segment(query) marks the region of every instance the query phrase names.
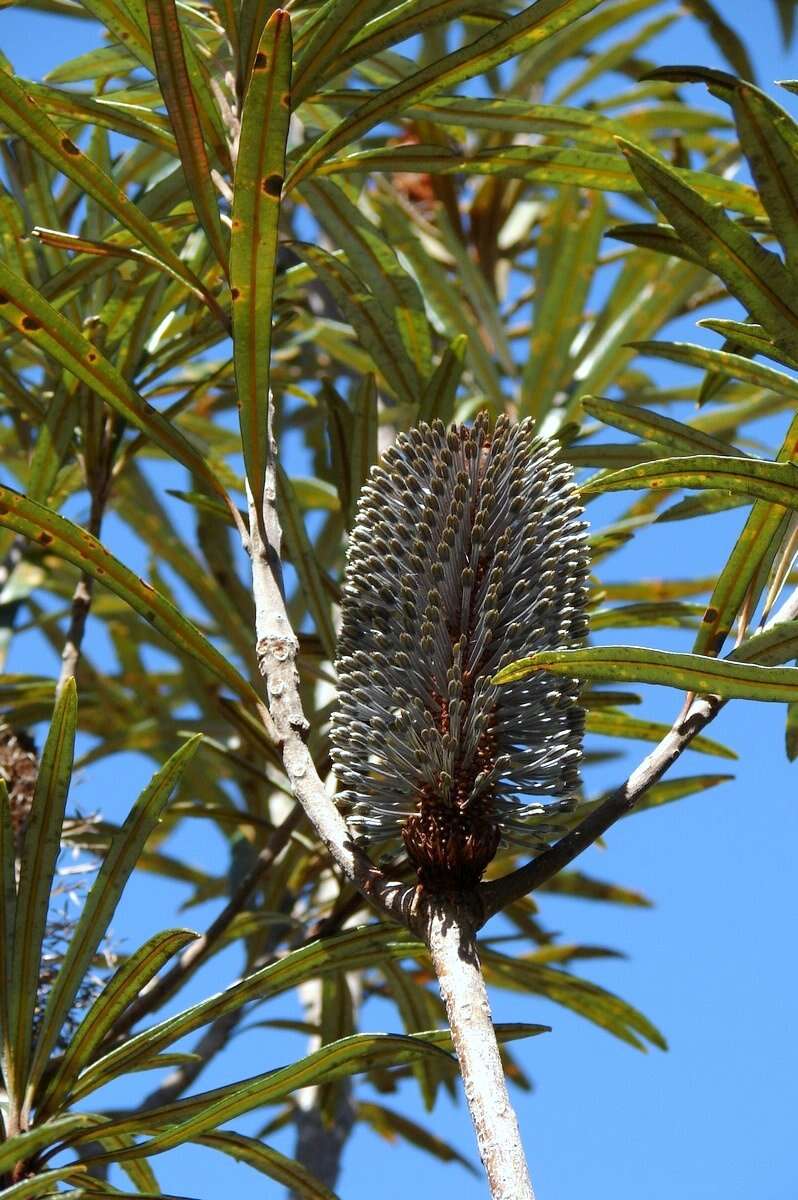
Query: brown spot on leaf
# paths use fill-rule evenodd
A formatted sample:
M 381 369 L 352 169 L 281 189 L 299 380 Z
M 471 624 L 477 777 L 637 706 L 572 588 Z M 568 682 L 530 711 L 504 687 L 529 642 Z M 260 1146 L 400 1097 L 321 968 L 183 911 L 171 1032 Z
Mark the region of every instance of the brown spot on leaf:
M 65 153 L 75 157 L 80 156 L 82 152 L 74 142 L 67 137 L 61 139 L 60 144 Z
M 0 515 L 4 515 L 8 514 L 9 510 L 7 506 L 3 505 L 0 505 Z
M 46 546 L 52 543 L 53 539 L 52 535 L 42 530 L 37 536 L 37 540 L 41 545 Z
M 41 329 L 41 322 L 31 316 L 27 315 L 22 318 L 21 324 L 22 329 L 28 332 L 35 332 Z
M 8 303 L 8 297 L 5 293 L 0 293 L 0 305 L 4 305 L 4 304 Z
M 261 51 L 258 51 L 254 59 L 253 70 L 259 72 L 267 69 L 268 65 L 268 55 Z
M 703 616 L 702 621 L 705 623 L 714 623 L 718 617 L 718 611 L 715 607 L 709 606 L 706 610 Z
M 290 93 L 286 92 L 281 95 L 280 102 L 284 108 L 289 109 L 291 104 L 291 100 Z
M 148 621 L 153 622 L 155 621 L 155 613 L 153 609 L 149 609 L 145 611 L 145 616 Z
M 97 361 L 98 357 L 97 353 L 92 350 L 87 353 L 87 360 L 89 363 L 93 363 Z
M 263 179 L 261 186 L 264 194 L 275 198 L 279 198 L 282 192 L 283 181 L 283 177 L 276 174 L 272 174 Z
M 231 290 L 231 297 L 235 302 L 240 296 L 240 289 L 234 286 Z

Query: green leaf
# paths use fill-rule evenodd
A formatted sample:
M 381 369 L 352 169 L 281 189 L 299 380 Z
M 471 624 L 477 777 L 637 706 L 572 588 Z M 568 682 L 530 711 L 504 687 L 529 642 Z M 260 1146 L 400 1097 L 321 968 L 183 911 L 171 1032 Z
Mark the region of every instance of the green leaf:
M 755 75 L 753 65 L 745 45 L 731 25 L 725 21 L 714 5 L 707 0 L 685 0 L 684 7 L 695 15 L 705 26 L 710 36 L 721 51 L 728 62 L 743 80 L 755 80 Z
M 77 694 L 74 679 L 68 678 L 58 697 L 40 763 L 32 805 L 23 843 L 15 925 L 13 969 L 14 986 L 11 993 L 10 1016 L 11 1044 L 15 1085 L 20 1091 L 16 1099 L 20 1100 L 29 1070 L 34 1014 L 39 996 L 40 964 L 53 878 L 60 847 L 61 826 L 71 777 L 77 716 Z
M 16 904 L 15 851 L 14 836 L 8 794 L 4 778 L 0 774 L 0 1056 L 0 1066 L 7 1090 L 11 1091 L 14 1070 L 11 1038 L 10 1009 L 9 1002 L 13 986 L 13 953 Z
M 785 732 L 785 748 L 788 761 L 793 762 L 798 758 L 798 703 L 794 702 L 788 705 L 787 720 Z
M 538 0 L 515 16 L 499 22 L 475 41 L 416 72 L 361 105 L 350 115 L 310 145 L 294 166 L 286 185 L 289 191 L 333 154 L 385 120 L 431 94 L 445 91 L 466 80 L 486 72 L 512 57 L 532 48 L 598 5 L 599 0 Z
M 55 1195 L 64 1196 L 66 1200 L 71 1196 L 81 1196 L 87 1193 L 79 1192 L 65 1193 L 55 1190 L 55 1185 L 60 1182 L 68 1180 L 73 1183 L 77 1179 L 81 1179 L 86 1169 L 79 1164 L 72 1164 L 71 1166 L 50 1171 L 45 1171 L 5 1188 L 0 1194 L 3 1200 L 33 1200 L 37 1197 L 47 1197 Z
M 743 529 L 715 585 L 693 648 L 695 653 L 719 653 L 745 600 L 753 581 L 758 577 L 762 567 L 771 562 L 782 539 L 782 529 L 785 513 L 783 506 L 760 499 L 754 502 Z M 798 452 L 798 417 L 794 417 L 776 460 L 782 463 L 792 462 Z M 751 598 L 754 607 L 758 600 L 758 595 Z
M 757 387 L 765 388 L 798 401 L 798 381 L 785 373 L 760 363 L 753 362 L 742 355 L 686 343 L 675 343 L 645 341 L 632 343 L 638 353 L 698 367 L 703 370 L 714 372 L 752 384 Z
M 798 621 L 779 621 L 769 629 L 758 632 L 742 641 L 727 657 L 726 661 L 752 662 L 762 665 L 777 665 L 798 657 Z
M 227 240 L 223 231 L 197 104 L 186 64 L 182 34 L 175 0 L 145 0 L 157 76 L 174 133 L 185 178 L 197 216 L 219 261 L 226 273 L 228 260 Z
M 330 598 L 325 588 L 323 573 L 306 530 L 304 520 L 289 477 L 278 462 L 277 467 L 277 490 L 283 533 L 288 554 L 298 574 L 302 591 L 302 598 L 307 604 L 326 655 L 332 663 L 335 658 L 337 640 L 331 612 Z
M 615 738 L 620 737 L 656 743 L 666 736 L 671 727 L 667 724 L 633 717 L 620 711 L 604 708 L 599 708 L 588 713 L 586 721 L 587 732 Z M 738 755 L 727 747 L 707 737 L 697 736 L 690 741 L 690 750 L 731 760 L 737 759 Z
M 142 1057 L 150 1057 L 200 1027 L 254 999 L 264 999 L 294 986 L 299 982 L 330 970 L 354 970 L 372 964 L 382 955 L 389 957 L 415 957 L 423 951 L 421 945 L 404 939 L 393 927 L 365 926 L 309 944 L 232 985 L 224 992 L 162 1021 L 109 1052 L 82 1075 L 75 1090 L 75 1097 L 82 1096 L 123 1071 L 131 1069 Z
M 201 1134 L 196 1140 L 201 1144 L 221 1152 L 251 1167 L 287 1188 L 291 1189 L 292 1194 L 305 1200 L 336 1200 L 336 1195 L 320 1181 L 302 1164 L 256 1139 L 234 1132 L 224 1131 Z
M 644 1039 L 662 1049 L 668 1048 L 662 1035 L 650 1021 L 629 1004 L 594 984 L 557 969 L 537 964 L 523 958 L 512 958 L 481 946 L 480 955 L 488 981 L 505 988 L 542 995 L 581 1015 L 636 1048 L 645 1050 Z
M 798 264 L 798 201 L 795 196 L 798 185 L 798 126 L 788 113 L 771 98 L 749 82 L 753 77 L 749 72 L 740 72 L 742 79 L 718 70 L 690 67 L 664 68 L 652 73 L 652 78 L 705 83 L 711 93 L 730 104 L 735 118 L 741 147 L 746 155 L 773 229 L 784 248 L 787 265 L 794 270 Z
M 85 901 L 79 922 L 73 932 L 62 964 L 49 993 L 27 1086 L 35 1087 L 47 1063 L 78 990 L 110 922 L 127 881 L 149 836 L 157 826 L 164 808 L 202 740 L 202 734 L 197 734 L 178 749 L 155 775 L 137 800 L 121 828 L 112 840 L 101 867 Z
M 735 776 L 716 774 L 673 778 L 663 780 L 649 788 L 629 815 L 631 815 L 677 801 L 686 797 L 702 793 L 720 784 L 733 780 Z
M 372 16 L 379 15 L 383 0 L 326 0 L 317 15 L 311 35 L 302 46 L 296 60 L 294 91 L 295 103 L 299 104 L 306 98 L 327 67 L 333 64 L 337 73 L 339 56 L 356 34 L 360 33 Z
M 542 670 L 583 680 L 597 679 L 624 682 L 658 684 L 702 695 L 716 695 L 724 699 L 743 699 L 790 702 L 798 699 L 798 668 L 767 667 L 698 655 L 669 652 L 629 646 L 604 646 L 567 650 L 539 652 L 505 667 L 493 679 L 493 683 L 504 684 L 525 678 L 534 672 Z
M 72 1085 L 84 1068 L 94 1059 L 96 1051 L 119 1018 L 170 958 L 198 936 L 192 930 L 178 929 L 157 933 L 137 950 L 119 967 L 92 1004 L 71 1039 L 52 1076 L 40 1101 L 40 1110 L 49 1113 L 68 1095 Z
M 350 467 L 351 471 L 350 492 L 355 506 L 359 497 L 361 489 L 368 479 L 371 468 L 378 460 L 378 400 L 374 375 L 366 375 L 355 392 L 353 398 L 352 442 L 350 452 Z
M 54 1145 L 74 1132 L 96 1124 L 96 1119 L 89 1114 L 73 1113 L 36 1125 L 30 1130 L 11 1137 L 0 1143 L 0 1174 L 8 1172 L 19 1162 L 24 1162 L 40 1151 Z M 75 1163 L 70 1169 L 75 1170 Z
M 91 534 L 42 505 L 30 500 L 9 488 L 0 486 L 0 524 L 33 541 L 87 573 L 114 593 L 152 624 L 153 628 L 177 650 L 192 657 L 240 696 L 256 706 L 260 704 L 259 696 L 225 655 L 220 651 L 163 595 L 132 572 L 117 559 Z
M 721 278 L 731 292 L 790 355 L 798 356 L 798 309 L 791 303 L 792 289 L 790 275 L 778 257 L 765 249 L 717 206 L 707 202 L 670 167 L 619 138 L 619 143 L 643 189 L 656 203 L 680 235 L 708 268 Z
M 641 185 L 622 159 L 613 154 L 553 144 L 503 147 L 465 155 L 446 146 L 411 144 L 365 150 L 331 159 L 318 169 L 318 175 L 351 173 L 402 172 L 428 173 L 437 175 L 494 176 L 531 182 L 570 185 L 625 194 L 639 194 Z M 751 217 L 762 217 L 763 209 L 755 191 L 747 186 L 707 172 L 677 170 L 677 176 L 688 180 L 710 202 L 727 206 Z
M 719 439 L 676 420 L 619 400 L 609 400 L 593 397 L 584 397 L 581 402 L 585 411 L 608 425 L 618 428 L 644 439 L 681 453 L 733 455 L 741 453 Z
M 584 202 L 576 189 L 564 188 L 548 213 L 538 240 L 535 274 L 534 319 L 530 337 L 529 356 L 523 371 L 521 405 L 524 412 L 539 418 L 548 412 L 558 392 L 568 380 L 570 350 L 583 321 L 583 309 L 595 270 L 598 251 L 605 219 L 605 205 L 598 197 L 590 197 Z
M 115 1154 L 116 1159 L 143 1154 L 154 1155 L 193 1140 L 244 1113 L 281 1099 L 302 1086 L 318 1086 L 357 1072 L 414 1062 L 419 1056 L 434 1055 L 450 1061 L 450 1055 L 427 1034 L 411 1036 L 379 1033 L 353 1035 L 329 1044 L 289 1065 L 181 1102 L 164 1109 L 172 1116 L 181 1111 L 191 1114 L 170 1124 L 168 1130 L 133 1148 Z M 145 1128 L 159 1120 L 159 1110 L 155 1109 L 137 1120 L 133 1118 L 133 1124 Z M 129 1124 L 124 1119 L 110 1123 L 110 1132 L 118 1132 Z
M 696 618 L 704 612 L 703 605 L 689 604 L 678 601 L 654 601 L 652 602 L 640 602 L 613 608 L 597 610 L 591 614 L 590 623 L 592 631 L 609 628 L 650 627 L 666 626 L 679 627 L 693 627 Z
M 462 376 L 468 339 L 467 334 L 457 334 L 444 351 L 437 367 L 422 393 L 419 403 L 418 420 L 430 423 L 437 418 L 447 425 L 452 421 L 457 390 Z
M 80 192 L 93 198 L 194 291 L 201 294 L 224 323 L 225 318 L 215 300 L 155 226 L 117 184 L 64 134 L 11 74 L 0 67 L 0 121 L 25 141 L 45 160 L 75 183 Z
M 418 378 L 415 368 L 408 357 L 395 320 L 386 312 L 373 294 L 365 290 L 358 277 L 350 267 L 320 247 L 304 243 L 293 243 L 293 250 L 313 268 L 316 274 L 329 290 L 345 317 L 352 325 L 360 342 L 380 372 L 386 386 L 406 404 L 415 408 L 418 401 Z
M 357 1114 L 359 1121 L 367 1123 L 379 1134 L 392 1143 L 398 1137 L 442 1162 L 457 1162 L 473 1174 L 478 1174 L 475 1166 L 454 1148 L 435 1134 L 404 1115 L 379 1104 L 360 1101 L 357 1106 Z
M 389 322 L 395 324 L 407 355 L 408 373 L 416 390 L 429 375 L 431 359 L 431 338 L 422 296 L 417 283 L 401 265 L 394 250 L 383 237 L 379 229 L 350 201 L 345 192 L 330 180 L 318 179 L 303 185 L 302 195 L 307 199 L 314 214 L 336 244 L 342 248 L 352 269 L 373 294 Z
M 652 902 L 640 892 L 599 880 L 576 871 L 562 871 L 541 886 L 539 890 L 544 892 L 637 907 L 652 907 Z
M 798 371 L 798 360 L 792 359 L 777 348 L 762 326 L 753 323 L 709 318 L 697 321 L 699 327 L 709 329 L 719 334 L 730 342 L 738 345 L 753 355 L 763 355 Z
M 206 461 L 175 426 L 150 405 L 128 384 L 112 361 L 106 358 L 70 321 L 54 308 L 24 280 L 0 261 L 0 315 L 22 335 L 58 362 L 124 417 L 149 437 L 169 455 L 205 480 L 215 493 L 226 499 L 226 493 Z
M 291 59 L 292 47 L 290 17 L 279 9 L 269 19 L 260 38 L 242 114 L 240 140 L 235 172 L 230 263 L 235 371 L 242 442 L 247 478 L 257 506 L 261 504 L 265 485 L 268 444 L 267 419 L 274 291 L 279 220 L 285 168 L 285 150 L 290 114 Z
M 589 481 L 583 487 L 584 492 L 605 492 L 645 488 L 670 490 L 677 488 L 718 489 L 762 499 L 785 507 L 798 508 L 798 470 L 792 462 L 775 462 L 709 455 L 695 455 L 690 457 L 662 459 L 610 473 Z

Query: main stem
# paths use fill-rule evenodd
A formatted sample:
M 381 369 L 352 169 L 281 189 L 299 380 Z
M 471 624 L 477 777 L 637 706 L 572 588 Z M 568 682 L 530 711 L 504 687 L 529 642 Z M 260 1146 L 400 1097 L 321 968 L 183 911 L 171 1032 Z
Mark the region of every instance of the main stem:
M 477 950 L 474 919 L 467 904 L 457 899 L 446 898 L 437 904 L 430 904 L 426 940 L 445 1006 L 481 1158 L 488 1178 L 492 1200 L 535 1200 L 516 1116 L 510 1101 Z

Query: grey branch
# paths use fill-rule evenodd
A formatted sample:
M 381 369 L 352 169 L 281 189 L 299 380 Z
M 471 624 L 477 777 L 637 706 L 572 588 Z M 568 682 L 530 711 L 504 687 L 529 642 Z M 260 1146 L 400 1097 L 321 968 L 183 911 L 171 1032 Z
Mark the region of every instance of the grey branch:
M 476 944 L 476 921 L 467 903 L 448 898 L 429 910 L 426 939 L 446 1010 L 480 1154 L 488 1178 L 492 1200 L 534 1200 L 518 1123 L 509 1097 Z

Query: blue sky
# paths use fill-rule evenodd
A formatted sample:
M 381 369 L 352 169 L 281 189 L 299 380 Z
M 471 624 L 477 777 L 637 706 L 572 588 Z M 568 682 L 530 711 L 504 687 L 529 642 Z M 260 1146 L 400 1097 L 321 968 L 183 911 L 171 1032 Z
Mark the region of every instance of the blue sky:
M 571 940 L 621 948 L 628 960 L 590 963 L 583 973 L 630 1000 L 660 1026 L 671 1049 L 642 1056 L 583 1021 L 534 997 L 494 996 L 495 1018 L 552 1023 L 554 1032 L 519 1046 L 518 1055 L 537 1086 L 532 1094 L 514 1094 L 539 1200 L 749 1200 L 796 1200 L 798 1175 L 792 1143 L 798 1099 L 798 1052 L 795 1039 L 794 848 L 798 843 L 796 772 L 784 759 L 784 712 L 781 706 L 729 704 L 711 732 L 740 753 L 734 781 L 674 806 L 628 819 L 609 833 L 606 848 L 590 850 L 579 865 L 595 874 L 643 891 L 656 903 L 652 910 L 618 909 L 553 897 L 545 899 L 545 918 Z M 412 1194 L 474 1200 L 485 1196 L 483 1180 L 360 1130 L 350 1144 L 339 1191 L 344 1200 L 397 1199 Z M 739 529 L 742 514 L 732 512 L 690 527 L 662 526 L 646 532 L 611 562 L 614 578 L 711 572 L 721 567 Z M 87 48 L 88 27 L 14 8 L 3 12 L 0 43 L 19 73 L 36 78 L 53 63 Z M 280 1195 L 279 1187 L 204 1150 L 165 1156 L 155 1164 L 163 1189 L 213 1200 L 235 1192 L 243 1198 Z M 761 0 L 729 0 L 718 8 L 746 39 L 764 86 L 798 72 L 781 48 L 771 4 Z M 300 1039 L 256 1031 L 243 1035 L 202 1080 L 203 1088 L 281 1064 L 303 1051 Z M 126 758 L 124 770 L 107 763 L 83 776 L 75 796 L 85 810 L 102 806 L 111 818 L 120 815 L 149 774 L 145 763 Z M 132 884 L 114 925 L 133 945 L 162 925 L 165 908 L 186 898 L 182 888 L 154 888 L 150 878 Z M 472 1134 L 464 1106 L 445 1104 L 425 1119 L 413 1087 L 387 1099 L 472 1155 Z M 724 65 L 696 23 L 680 23 L 655 42 L 657 61 Z M 236 962 L 225 954 L 197 977 L 186 999 L 216 991 L 234 975 Z M 680 701 L 676 692 L 649 690 L 645 712 L 664 721 L 673 717 Z M 45 659 L 10 662 L 10 670 L 54 669 Z M 197 840 L 188 850 L 202 862 L 218 848 Z M 695 758 L 676 773 L 726 766 Z M 366 1012 L 366 1027 L 380 1028 L 384 1012 L 376 1006 Z M 201 928 L 209 914 L 200 909 L 188 915 Z M 684 322 L 678 334 L 702 340 Z M 618 766 L 605 768 L 606 783 L 615 780 Z M 289 1015 L 287 1004 L 270 1015 Z M 256 1120 L 239 1125 L 253 1131 Z

